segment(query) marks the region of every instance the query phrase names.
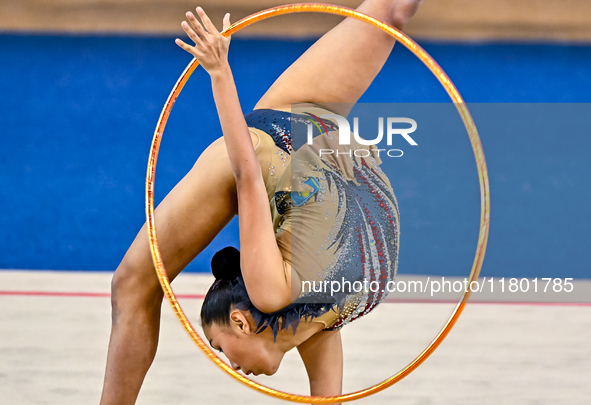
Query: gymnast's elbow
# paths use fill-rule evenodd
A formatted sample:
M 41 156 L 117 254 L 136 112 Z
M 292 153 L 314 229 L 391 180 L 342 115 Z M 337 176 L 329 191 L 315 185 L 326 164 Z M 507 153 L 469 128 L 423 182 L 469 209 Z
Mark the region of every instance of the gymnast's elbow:
M 259 295 L 250 297 L 252 304 L 260 311 L 264 313 L 271 313 L 276 312 L 286 307 L 291 304 L 291 295 L 289 290 L 278 289 L 278 290 L 271 291 L 267 290 L 264 294 Z
M 235 179 L 237 191 L 240 192 L 240 190 L 251 188 L 254 186 L 259 187 L 262 182 L 264 188 L 264 182 L 261 170 L 259 165 L 256 162 L 254 167 L 242 167 L 233 171 Z
M 261 170 L 259 165 L 256 159 L 245 159 L 237 164 L 233 165 L 232 169 L 237 185 L 240 183 L 246 184 L 253 183 L 259 180 L 263 180 Z

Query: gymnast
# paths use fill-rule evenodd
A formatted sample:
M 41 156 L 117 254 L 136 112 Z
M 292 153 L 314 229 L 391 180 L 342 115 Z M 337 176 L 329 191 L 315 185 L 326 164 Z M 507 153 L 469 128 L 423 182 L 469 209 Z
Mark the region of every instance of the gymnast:
M 227 57 L 230 39 L 221 35 L 202 9 L 197 7 L 198 18 L 190 11 L 181 26 L 195 45 L 177 39 L 176 44 L 196 58 L 209 75 L 223 135 L 209 145 L 186 176 L 169 193 L 156 210 L 155 217 L 163 260 L 171 282 L 214 238 L 239 213 L 240 252 L 230 246 L 219 251 L 212 258 L 212 269 L 216 279 L 206 295 L 201 312 L 201 323 L 210 345 L 226 355 L 233 368 L 247 374 L 275 374 L 286 351 L 297 348 L 308 374 L 311 396 L 341 395 L 343 368 L 340 328 L 374 309 L 385 298 L 385 293 L 365 290 L 329 293 L 308 287 L 327 281 L 373 281 L 382 286 L 395 277 L 398 255 L 399 222 L 397 202 L 387 177 L 379 167 L 381 160 L 368 146 L 351 141 L 351 145 L 339 145 L 337 120 L 320 116 L 335 113 L 345 118 L 386 62 L 395 42 L 391 36 L 365 22 L 347 18 L 317 41 L 279 77 L 248 115 L 243 115 Z M 163 293 L 155 273 L 144 224 L 115 272 L 112 282 L 112 325 L 101 404 L 134 404 L 157 349 Z M 402 29 L 416 11 L 422 0 L 365 0 L 357 10 Z M 293 132 L 306 134 L 313 122 L 313 143 L 295 139 Z M 366 153 L 349 157 L 344 149 L 366 149 Z M 319 149 L 340 150 L 344 153 L 319 156 Z M 223 19 L 224 29 L 230 25 L 229 13 Z

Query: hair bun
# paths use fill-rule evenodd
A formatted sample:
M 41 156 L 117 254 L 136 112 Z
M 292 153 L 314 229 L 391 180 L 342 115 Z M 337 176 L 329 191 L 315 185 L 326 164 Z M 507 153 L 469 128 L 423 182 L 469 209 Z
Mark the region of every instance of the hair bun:
M 215 278 L 221 280 L 231 280 L 237 277 L 241 276 L 240 261 L 240 253 L 235 247 L 228 246 L 215 253 L 211 262 L 212 271 Z

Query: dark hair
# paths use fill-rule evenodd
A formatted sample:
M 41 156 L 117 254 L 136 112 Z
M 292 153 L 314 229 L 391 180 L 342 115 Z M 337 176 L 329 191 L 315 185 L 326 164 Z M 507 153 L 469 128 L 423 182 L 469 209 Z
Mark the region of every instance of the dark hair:
M 201 321 L 203 328 L 214 323 L 222 326 L 226 326 L 230 324 L 229 315 L 232 306 L 241 301 L 243 296 L 246 291 L 237 291 L 242 289 L 243 283 L 240 283 L 241 276 L 240 261 L 240 252 L 235 248 L 229 246 L 219 251 L 212 257 L 211 265 L 213 274 L 216 279 L 206 294 L 201 311 Z
M 232 247 L 227 247 L 214 254 L 211 263 L 213 274 L 216 279 L 206 294 L 201 311 L 201 323 L 204 328 L 216 324 L 220 326 L 230 326 L 229 314 L 233 306 L 240 310 L 248 311 L 252 317 L 256 327 L 255 333 L 261 333 L 269 327 L 272 331 L 275 342 L 279 330 L 288 330 L 291 325 L 294 335 L 301 319 L 307 320 L 315 318 L 333 309 L 336 304 L 341 312 L 345 304 L 346 295 L 344 292 L 339 302 L 307 303 L 301 303 L 297 305 L 290 305 L 288 311 L 282 310 L 271 313 L 264 313 L 258 310 L 250 301 L 240 269 L 240 252 Z

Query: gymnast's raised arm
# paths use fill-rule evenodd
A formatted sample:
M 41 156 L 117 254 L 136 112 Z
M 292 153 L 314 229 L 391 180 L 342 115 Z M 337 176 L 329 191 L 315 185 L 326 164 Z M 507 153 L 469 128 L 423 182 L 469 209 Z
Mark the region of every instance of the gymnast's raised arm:
M 256 159 L 248 128 L 244 119 L 231 70 L 227 58 L 230 39 L 221 35 L 201 8 L 197 8 L 197 12 L 202 21 L 202 25 L 191 12 L 186 14 L 192 26 L 183 22 L 183 28 L 196 45 L 190 46 L 178 39 L 177 44 L 193 55 L 210 75 L 212 83 L 212 89 L 232 169 L 236 182 L 238 202 L 242 274 L 251 301 L 261 312 L 273 312 L 288 306 L 291 301 L 291 285 L 290 266 L 285 262 L 276 242 L 266 189 L 259 164 Z M 224 29 L 230 25 L 229 14 L 224 17 Z

